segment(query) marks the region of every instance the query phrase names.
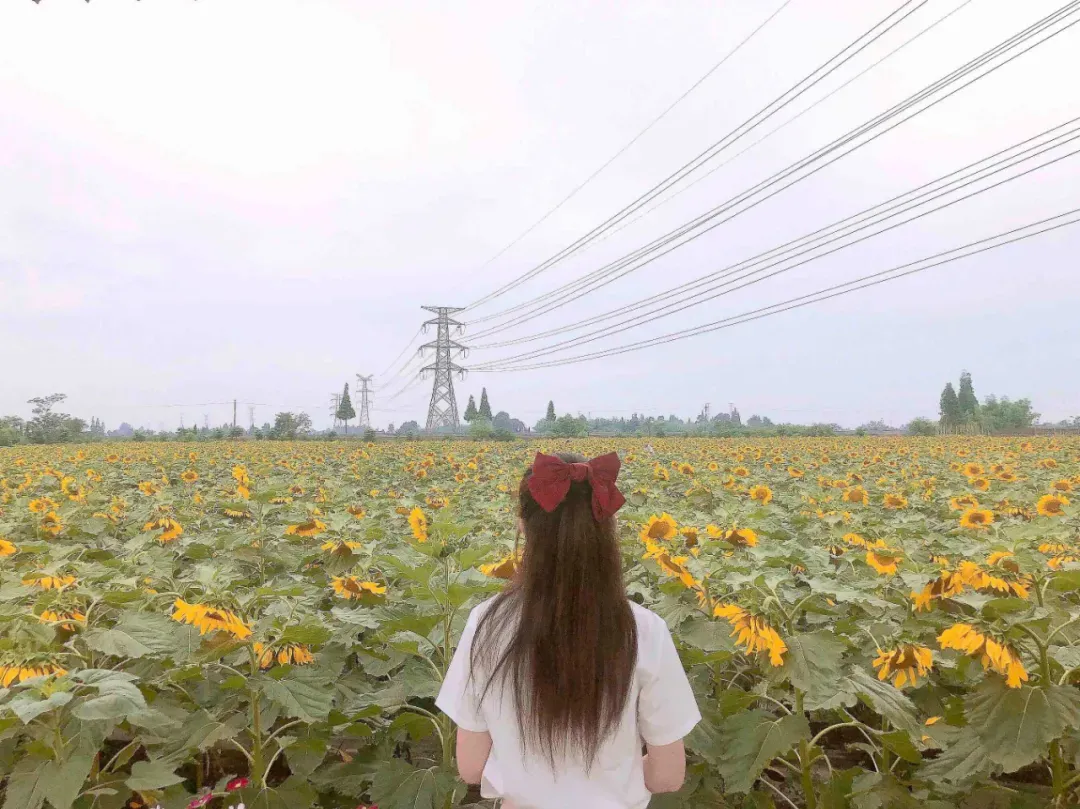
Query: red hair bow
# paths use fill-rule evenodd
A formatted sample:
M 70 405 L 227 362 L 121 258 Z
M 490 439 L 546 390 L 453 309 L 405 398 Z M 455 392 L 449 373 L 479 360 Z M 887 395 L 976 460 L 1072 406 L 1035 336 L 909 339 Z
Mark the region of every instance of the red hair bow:
M 592 491 L 592 511 L 596 520 L 601 521 L 610 517 L 625 503 L 625 498 L 615 485 L 621 463 L 618 455 L 613 452 L 593 459 L 585 463 L 569 463 L 555 456 L 537 453 L 532 466 L 532 473 L 527 482 L 530 493 L 544 511 L 551 512 L 564 500 L 572 482 L 590 481 Z

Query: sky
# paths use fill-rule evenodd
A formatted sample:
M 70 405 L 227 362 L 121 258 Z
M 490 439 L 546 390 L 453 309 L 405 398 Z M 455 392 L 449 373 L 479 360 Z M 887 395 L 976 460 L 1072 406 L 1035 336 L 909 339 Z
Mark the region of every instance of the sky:
M 466 306 L 540 265 L 732 131 L 898 6 L 902 0 L 713 0 L 594 2 L 361 2 L 357 0 L 5 0 L 0 13 L 0 414 L 29 415 L 28 398 L 63 391 L 68 413 L 157 429 L 231 420 L 236 399 L 239 423 L 270 421 L 281 410 L 305 410 L 319 427 L 330 425 L 329 397 L 358 374 L 375 374 L 372 422 L 425 421 L 432 382 L 414 379 L 423 305 Z M 935 417 L 942 385 L 969 369 L 978 395 L 1029 397 L 1047 422 L 1080 414 L 1080 228 L 1079 224 L 840 298 L 712 333 L 597 361 L 530 370 L 474 371 L 454 380 L 460 409 L 486 386 L 493 407 L 533 424 L 553 399 L 558 412 L 695 416 L 705 404 L 789 422 L 904 423 L 916 416 Z M 632 274 L 498 336 L 515 338 L 578 322 L 770 250 L 1080 115 L 1080 26 L 1076 26 L 804 180 Z M 486 324 L 468 322 L 555 290 L 740 194 L 1058 8 L 1059 0 L 919 0 L 901 23 L 687 180 L 728 163 L 638 221 L 463 315 L 463 345 Z M 1080 206 L 1079 154 L 807 265 L 548 360 L 692 328 L 982 239 Z M 775 17 L 579 192 L 520 240 L 514 241 L 606 162 L 781 6 Z M 743 155 L 736 152 L 819 100 L 951 11 L 947 19 Z M 522 347 L 475 349 L 456 361 L 466 369 L 554 342 L 551 337 Z

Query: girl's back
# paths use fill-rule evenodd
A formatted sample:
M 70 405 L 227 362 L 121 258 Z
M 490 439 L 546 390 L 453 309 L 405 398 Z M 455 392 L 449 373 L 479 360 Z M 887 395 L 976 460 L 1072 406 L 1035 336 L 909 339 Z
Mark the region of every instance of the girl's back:
M 620 463 L 614 454 L 586 463 L 580 456 L 538 456 L 519 489 L 520 527 L 526 538 L 520 568 L 505 592 L 473 609 L 437 702 L 459 726 L 459 769 L 467 780 L 481 783 L 483 796 L 505 798 L 508 809 L 634 809 L 647 806 L 651 791 L 669 791 L 681 784 L 684 761 L 681 740 L 701 718 L 665 623 L 652 612 L 628 601 L 622 581 L 621 557 L 612 514 L 624 501 L 614 484 Z M 650 753 L 642 758 L 642 743 Z

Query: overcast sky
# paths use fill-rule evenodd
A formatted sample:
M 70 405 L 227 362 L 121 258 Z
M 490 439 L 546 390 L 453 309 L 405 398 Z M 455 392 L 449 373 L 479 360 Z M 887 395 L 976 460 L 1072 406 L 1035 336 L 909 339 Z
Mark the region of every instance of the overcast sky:
M 0 414 L 28 415 L 27 398 L 61 390 L 73 414 L 156 428 L 231 419 L 231 399 L 254 403 L 259 424 L 283 409 L 304 409 L 326 426 L 329 396 L 357 374 L 384 373 L 425 319 L 420 305 L 466 305 L 544 261 L 715 142 L 896 7 L 901 0 L 793 0 L 751 41 L 553 216 L 494 261 L 487 261 L 576 187 L 781 5 L 783 0 L 436 2 L 333 0 L 41 0 L 5 0 L 0 7 Z M 1080 414 L 1080 225 L 868 290 L 712 334 L 595 362 L 512 373 L 474 373 L 456 382 L 459 404 L 486 385 L 494 408 L 533 423 L 553 398 L 559 411 L 696 415 L 705 402 L 786 421 L 903 422 L 934 415 L 942 384 L 970 369 L 979 395 L 1029 396 L 1046 421 Z M 516 337 L 577 321 L 755 255 L 1080 115 L 1080 30 L 1077 26 L 810 178 L 619 282 L 501 336 Z M 591 271 L 754 185 L 1062 5 L 1058 0 L 972 0 L 940 25 L 796 121 L 645 218 L 472 313 L 465 320 L 526 300 Z M 894 266 L 1080 206 L 1080 155 L 827 258 L 580 350 L 605 348 L 702 324 Z M 705 169 L 709 169 L 826 94 L 964 1 L 929 0 L 911 17 Z M 376 424 L 425 419 L 431 381 L 400 390 L 408 377 L 377 377 Z M 510 348 L 470 352 L 465 367 L 518 352 Z

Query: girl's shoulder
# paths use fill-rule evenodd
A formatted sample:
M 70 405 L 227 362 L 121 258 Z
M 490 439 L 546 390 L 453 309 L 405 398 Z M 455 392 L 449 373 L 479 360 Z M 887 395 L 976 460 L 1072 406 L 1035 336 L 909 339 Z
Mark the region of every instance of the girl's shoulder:
M 664 619 L 651 610 L 631 600 L 630 605 L 637 625 L 640 647 L 650 647 L 671 634 Z

